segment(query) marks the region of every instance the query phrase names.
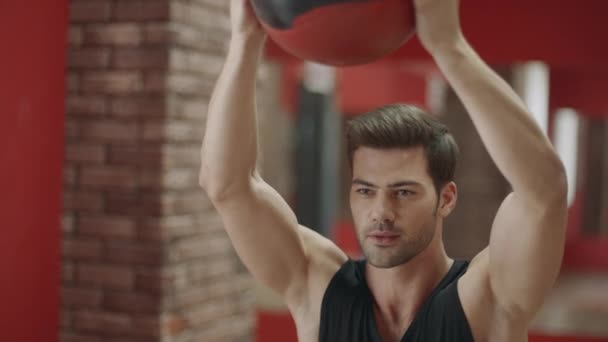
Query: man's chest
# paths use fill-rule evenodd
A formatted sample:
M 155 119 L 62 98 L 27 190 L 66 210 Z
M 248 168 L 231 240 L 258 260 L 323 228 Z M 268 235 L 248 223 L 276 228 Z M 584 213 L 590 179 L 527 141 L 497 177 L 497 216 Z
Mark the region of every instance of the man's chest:
M 390 317 L 383 316 L 378 310 L 374 310 L 374 321 L 376 330 L 378 334 L 381 338 L 383 342 L 400 342 L 406 334 L 414 319 L 415 315 L 410 314 L 410 315 L 395 319 Z

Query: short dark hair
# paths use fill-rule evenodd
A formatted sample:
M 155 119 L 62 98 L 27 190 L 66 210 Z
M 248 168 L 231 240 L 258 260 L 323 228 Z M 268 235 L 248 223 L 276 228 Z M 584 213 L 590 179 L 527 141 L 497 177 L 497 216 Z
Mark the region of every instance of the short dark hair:
M 354 152 L 360 147 L 379 148 L 383 149 L 406 148 L 423 146 L 428 163 L 428 170 L 433 181 L 437 194 L 445 184 L 454 180 L 455 171 L 459 152 L 458 147 L 447 126 L 434 117 L 415 106 L 403 104 L 391 104 L 379 108 L 367 113 L 357 116 L 349 121 L 346 128 L 346 142 L 349 163 L 352 169 Z

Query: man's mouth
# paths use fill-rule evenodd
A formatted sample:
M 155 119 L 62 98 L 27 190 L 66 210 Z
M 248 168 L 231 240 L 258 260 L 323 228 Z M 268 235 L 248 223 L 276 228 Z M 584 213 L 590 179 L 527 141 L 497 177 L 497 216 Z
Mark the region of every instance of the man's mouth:
M 383 232 L 377 231 L 369 234 L 368 234 L 367 238 L 375 245 L 384 247 L 394 245 L 398 240 L 400 236 L 399 234 L 392 232 Z

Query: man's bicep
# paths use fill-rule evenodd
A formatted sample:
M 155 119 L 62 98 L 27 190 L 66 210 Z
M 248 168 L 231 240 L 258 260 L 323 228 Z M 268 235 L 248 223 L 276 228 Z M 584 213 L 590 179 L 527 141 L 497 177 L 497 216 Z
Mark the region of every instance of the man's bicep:
M 261 180 L 252 180 L 250 187 L 215 205 L 222 218 L 223 224 L 240 259 L 257 280 L 275 290 L 281 295 L 286 296 L 296 282 L 305 284 L 304 278 L 306 274 L 308 262 L 304 244 L 298 232 L 299 227 L 295 215 L 283 198 L 271 187 Z
M 512 192 L 505 200 L 499 209 L 493 224 L 490 240 L 489 251 L 489 271 L 491 286 L 497 302 L 503 309 L 519 314 L 534 315 L 542 303 L 546 294 L 552 287 L 560 269 L 564 246 L 566 213 L 565 206 L 561 203 L 540 203 L 528 201 Z

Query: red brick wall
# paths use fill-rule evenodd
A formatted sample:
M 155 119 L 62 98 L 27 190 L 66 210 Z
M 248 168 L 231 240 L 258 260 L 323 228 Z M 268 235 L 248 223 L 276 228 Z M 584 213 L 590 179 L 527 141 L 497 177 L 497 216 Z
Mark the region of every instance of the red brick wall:
M 67 80 L 66 158 L 64 172 L 63 259 L 61 340 L 66 342 L 147 341 L 244 341 L 251 339 L 253 325 L 253 283 L 235 255 L 218 216 L 198 185 L 199 151 L 204 128 L 206 110 L 213 86 L 222 66 L 229 35 L 228 2 L 216 0 L 179 1 L 93 0 L 73 0 L 71 4 Z M 277 108 L 272 100 L 263 100 L 276 92 L 277 77 L 268 77 L 274 69 L 261 73 L 258 91 L 263 112 L 276 112 Z

